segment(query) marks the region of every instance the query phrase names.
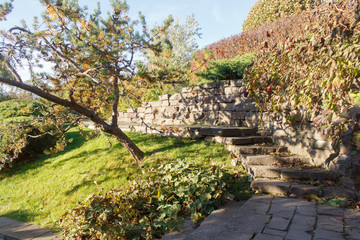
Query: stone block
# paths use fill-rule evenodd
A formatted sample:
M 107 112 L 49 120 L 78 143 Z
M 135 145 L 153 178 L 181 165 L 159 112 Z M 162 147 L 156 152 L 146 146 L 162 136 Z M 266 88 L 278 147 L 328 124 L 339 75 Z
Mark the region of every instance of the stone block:
M 286 231 L 290 223 L 291 219 L 287 219 L 282 217 L 274 216 L 273 216 L 270 223 L 269 222 L 268 228 L 282 231 Z
M 269 166 L 253 165 L 249 166 L 248 165 L 247 169 L 249 173 L 250 174 L 256 178 L 268 178 L 273 179 L 280 178 L 281 170 L 277 168 Z
M 164 101 L 167 100 L 165 101 L 169 100 L 169 99 L 171 95 L 167 94 L 163 95 L 160 95 L 159 98 L 160 101 Z
M 162 102 L 160 101 L 152 101 L 154 102 L 149 102 L 149 105 L 154 108 L 157 107 L 161 107 L 162 106 Z
M 356 199 L 357 197 L 355 192 L 344 188 L 342 187 L 336 187 L 328 186 L 323 189 L 323 194 L 325 198 L 334 198 L 339 197 L 349 199 Z
M 283 169 L 281 172 L 281 178 L 286 180 L 293 179 L 308 179 L 309 177 L 309 173 L 306 171 L 300 171 L 296 169 Z
M 219 116 L 218 117 L 218 124 L 221 124 L 230 125 L 232 120 L 232 112 L 230 111 L 218 111 Z
M 118 118 L 120 119 L 125 117 L 125 113 L 121 111 L 122 112 L 118 112 Z
M 221 80 L 223 81 L 218 81 L 219 87 L 225 87 L 230 85 L 230 80 Z
M 243 86 L 243 80 L 230 80 L 230 86 L 237 87 L 239 87 Z
M 343 233 L 331 231 L 320 229 L 316 229 L 314 233 L 314 237 L 313 240 L 343 240 L 344 238 Z M 345 239 L 350 239 L 348 238 L 347 238 Z
M 320 229 L 329 231 L 342 233 L 344 230 L 343 216 L 334 217 L 334 216 L 323 215 L 319 215 L 317 219 L 317 229 Z
M 210 103 L 206 104 L 202 104 L 201 106 L 202 110 L 207 111 L 219 111 L 220 109 L 219 103 Z
M 337 178 L 337 174 L 333 172 L 322 170 L 309 170 L 309 178 L 312 180 L 320 180 L 318 179 L 327 180 L 336 180 Z
M 155 118 L 154 114 L 146 114 L 144 118 L 145 121 L 151 121 L 155 119 Z
M 234 103 L 220 103 L 220 111 L 234 111 L 235 109 L 236 108 Z
M 280 236 L 271 235 L 263 233 L 260 233 L 256 234 L 255 238 L 252 239 L 254 240 L 283 240 L 284 238 Z
M 197 92 L 189 92 L 187 93 L 182 93 L 183 100 L 186 102 L 187 100 L 191 100 L 197 97 L 198 96 Z
M 137 109 L 137 113 L 144 113 L 145 112 L 145 108 L 141 107 L 140 107 L 138 108 Z
M 195 112 L 202 111 L 202 105 L 200 104 L 190 104 L 192 105 L 188 105 L 190 113 L 191 112 Z
M 348 237 L 348 239 L 360 239 L 360 213 L 358 210 L 352 209 L 345 209 L 345 215 L 344 213 L 345 219 L 344 221 L 345 225 L 345 231 Z
M 182 93 L 177 93 L 172 95 L 169 97 L 170 102 L 171 101 L 177 101 L 183 99 L 182 95 L 180 94 Z
M 249 103 L 242 102 L 236 105 L 236 112 L 245 112 L 250 111 L 250 107 Z
M 317 207 L 317 211 L 319 215 L 328 215 L 332 216 L 343 217 L 344 215 L 344 209 L 340 207 L 334 207 L 322 204 L 319 204 Z
M 191 88 L 193 87 L 184 87 L 186 88 L 182 88 L 181 93 L 191 93 L 193 89 Z
M 326 150 L 324 149 L 329 149 L 331 150 L 332 148 L 331 143 L 327 141 L 317 140 L 315 140 L 312 145 L 313 148 L 317 149 L 321 149 Z
M 315 217 L 312 218 L 299 215 L 295 215 L 295 216 L 292 223 L 289 228 L 288 234 L 286 235 L 286 239 L 289 239 L 293 240 L 298 239 L 306 240 L 310 240 L 312 239 L 312 235 L 314 228 L 315 221 Z
M 252 189 L 266 193 L 277 194 L 287 194 L 289 191 L 290 187 L 290 183 L 276 180 L 266 180 L 256 179 L 258 180 L 254 180 L 251 184 L 251 187 Z
M 201 88 L 204 89 L 208 89 L 217 88 L 219 86 L 218 82 L 211 82 L 209 83 L 205 83 L 201 85 Z
M 169 100 L 169 106 L 176 107 L 180 105 L 182 101 L 180 100 Z
M 178 112 L 179 111 L 179 107 L 168 106 L 170 107 L 165 107 L 163 112 L 167 114 L 173 114 Z
M 192 90 L 194 91 L 198 91 L 202 90 L 202 89 L 201 85 L 197 85 L 193 87 Z
M 294 194 L 299 197 L 303 197 L 309 195 L 313 195 L 317 196 L 319 193 L 318 187 L 314 186 L 312 186 L 301 184 L 292 184 L 290 188 L 290 193 L 293 194 Z M 316 213 L 315 209 L 314 208 L 314 213 Z
M 153 108 L 149 107 L 148 106 L 145 110 L 145 114 L 151 114 L 153 112 Z
M 296 214 L 307 216 L 316 217 L 317 214 L 315 202 L 311 202 L 304 200 L 300 201 L 302 202 L 297 203 L 296 208 Z
M 10 237 L 5 237 L 5 239 L 37 239 L 37 238 L 42 236 L 42 235 L 51 233 L 51 230 L 34 225 L 19 222 L 16 222 L 0 227 L 0 232 L 5 235 L 10 235 Z
M 219 116 L 219 111 L 206 111 L 205 114 L 205 118 L 209 120 L 217 120 Z
M 281 231 L 273 229 L 265 228 L 263 232 L 265 234 L 272 235 L 276 236 L 285 237 L 287 233 L 286 231 Z
M 224 88 L 225 94 L 226 95 L 238 95 L 242 93 L 243 91 L 241 87 L 237 87 L 229 86 Z
M 232 116 L 233 119 L 236 120 L 245 120 L 246 112 L 234 112 Z
M 129 112 L 131 113 L 126 113 L 125 116 L 127 118 L 135 118 L 137 114 L 134 112 Z
M 214 97 L 214 102 L 223 103 L 231 103 L 235 102 L 235 99 L 231 96 L 227 96 L 221 95 L 223 96 L 218 96 Z
M 161 106 L 164 107 L 170 106 L 170 104 L 169 100 L 164 100 L 162 101 L 161 102 Z

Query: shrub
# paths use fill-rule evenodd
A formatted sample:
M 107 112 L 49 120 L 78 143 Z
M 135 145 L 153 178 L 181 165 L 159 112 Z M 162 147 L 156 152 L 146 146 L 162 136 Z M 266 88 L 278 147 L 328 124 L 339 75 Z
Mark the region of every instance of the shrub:
M 248 15 L 243 24 L 243 31 L 246 31 L 277 19 L 285 17 L 304 10 L 312 9 L 316 6 L 323 2 L 323 0 L 258 0 L 255 4 L 250 11 Z
M 40 110 L 42 106 L 41 104 L 33 101 L 17 100 L 9 100 L 7 101 L 0 102 L 0 170 L 2 171 L 12 166 L 14 162 L 30 158 L 36 154 L 43 153 L 44 150 L 52 146 L 55 142 L 52 136 L 47 134 L 41 135 L 45 132 L 54 127 L 46 126 L 33 120 L 41 115 Z M 43 136 L 35 137 L 39 135 Z
M 254 54 L 243 54 L 245 55 L 235 57 L 235 58 L 229 60 L 225 59 L 216 60 L 210 63 L 208 67 L 204 70 L 195 74 L 202 79 L 210 80 L 215 81 L 221 80 L 238 79 L 242 79 L 245 68 L 251 63 L 254 56 Z
M 61 221 L 65 238 L 88 239 L 152 239 L 157 238 L 174 229 L 181 229 L 186 216 L 190 215 L 193 222 L 198 223 L 214 210 L 224 203 L 227 194 L 229 175 L 217 167 L 200 167 L 192 163 L 188 163 L 184 160 L 180 160 L 176 163 L 163 165 L 156 170 L 150 171 L 132 187 L 121 190 L 113 190 L 101 195 L 92 195 L 82 203 L 64 215 Z
M 360 81 L 360 25 L 359 17 L 360 1 L 339 0 L 337 1 L 329 1 L 311 14 L 304 12 L 301 16 L 306 16 L 301 27 L 301 34 L 280 39 L 277 43 L 269 45 L 256 55 L 253 66 L 249 68 L 244 78 L 249 88 L 254 90 L 253 95 L 261 102 L 269 101 L 269 109 L 275 112 L 286 113 L 288 119 L 292 120 L 294 115 L 301 115 L 301 121 L 308 120 L 313 121 L 323 127 L 325 133 L 332 137 L 334 148 L 339 155 L 341 141 L 344 144 L 358 164 L 360 164 L 359 145 L 355 137 L 360 131 L 359 97 Z

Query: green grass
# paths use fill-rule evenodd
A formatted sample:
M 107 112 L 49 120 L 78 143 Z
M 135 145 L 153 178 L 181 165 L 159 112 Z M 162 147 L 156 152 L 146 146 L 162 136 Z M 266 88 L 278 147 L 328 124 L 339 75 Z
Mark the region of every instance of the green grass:
M 65 212 L 76 206 L 76 202 L 82 201 L 92 193 L 125 187 L 133 180 L 142 175 L 142 171 L 181 158 L 201 164 L 213 164 L 224 166 L 232 172 L 229 154 L 224 147 L 218 144 L 201 141 L 167 138 L 135 133 L 128 133 L 130 137 L 145 153 L 145 159 L 141 166 L 136 165 L 127 152 L 116 140 L 110 139 L 112 146 L 108 143 L 107 138 L 103 136 L 87 141 L 74 129 L 67 134 L 68 139 L 74 139 L 63 152 L 46 156 L 41 156 L 31 160 L 27 163 L 16 166 L 9 172 L 0 175 L 0 215 L 18 220 L 40 225 L 58 230 L 58 221 Z

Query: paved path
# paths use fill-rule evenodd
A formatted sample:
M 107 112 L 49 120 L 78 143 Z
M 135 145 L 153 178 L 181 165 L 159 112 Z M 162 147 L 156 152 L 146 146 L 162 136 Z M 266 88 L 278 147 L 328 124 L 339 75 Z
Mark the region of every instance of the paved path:
M 306 201 L 307 200 L 284 197 L 275 197 L 268 195 L 255 195 L 251 199 L 244 203 L 232 202 L 224 208 L 213 212 L 199 227 L 192 231 L 188 228 L 185 233 L 171 233 L 161 239 L 163 240 L 225 240 L 320 240 L 360 240 L 360 212 L 350 209 L 338 208 Z
M 60 237 L 49 229 L 34 225 L 29 224 L 14 220 L 2 217 L 0 217 L 0 240 L 21 240 L 25 239 L 46 240 L 55 240 L 60 239 Z

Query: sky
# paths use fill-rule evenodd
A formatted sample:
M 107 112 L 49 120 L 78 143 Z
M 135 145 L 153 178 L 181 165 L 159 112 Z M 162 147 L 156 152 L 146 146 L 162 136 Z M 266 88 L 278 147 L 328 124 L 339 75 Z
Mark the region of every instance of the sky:
M 181 23 L 185 22 L 186 17 L 194 14 L 202 33 L 202 38 L 198 39 L 198 43 L 201 48 L 227 37 L 240 33 L 242 28 L 242 24 L 251 8 L 257 0 L 127 0 L 129 7 L 130 16 L 132 19 L 137 18 L 139 10 L 145 17 L 147 22 L 150 27 L 156 23 L 161 23 L 170 13 L 174 18 L 178 18 Z M 6 22 L 0 22 L 0 29 L 7 29 L 15 25 L 19 25 L 22 18 L 31 26 L 33 16 L 40 16 L 43 10 L 42 6 L 38 0 L 14 0 L 14 9 L 8 17 Z M 86 5 L 91 9 L 96 6 L 98 0 L 79 0 L 80 5 Z M 111 11 L 109 0 L 100 0 L 102 12 L 106 12 Z M 0 0 L 1 3 L 5 0 Z

